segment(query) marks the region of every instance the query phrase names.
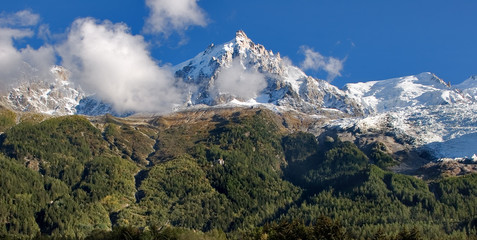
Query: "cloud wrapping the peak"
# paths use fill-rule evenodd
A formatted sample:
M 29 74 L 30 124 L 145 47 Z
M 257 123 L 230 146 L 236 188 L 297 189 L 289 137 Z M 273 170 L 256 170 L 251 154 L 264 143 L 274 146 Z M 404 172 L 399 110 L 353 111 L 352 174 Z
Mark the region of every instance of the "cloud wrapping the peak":
M 57 48 L 63 61 L 63 65 L 72 72 L 72 79 L 77 82 L 87 91 L 94 93 L 103 100 L 112 104 L 115 110 L 119 112 L 129 111 L 156 112 L 170 111 L 173 105 L 181 101 L 182 95 L 175 85 L 175 79 L 172 72 L 166 67 L 160 67 L 152 58 L 147 50 L 148 46 L 142 36 L 131 34 L 128 27 L 123 24 L 114 24 L 108 21 L 100 22 L 91 18 L 77 19 L 73 24 L 67 38 L 66 42 Z
M 267 83 L 264 75 L 253 69 L 245 69 L 238 58 L 233 60 L 231 66 L 222 68 L 216 80 L 217 89 L 219 93 L 225 93 L 230 94 L 241 99 L 246 100 L 256 97 L 267 85 Z
M 169 34 L 174 31 L 181 32 L 187 29 L 189 26 L 196 25 L 203 27 L 207 25 L 207 20 L 206 15 L 202 9 L 197 4 L 198 0 L 146 0 L 146 4 L 150 9 L 150 14 L 146 21 L 144 29 L 146 33 L 170 35 Z
M 33 49 L 32 47 L 28 46 L 22 49 L 17 49 L 14 45 L 14 40 L 17 40 L 34 36 L 33 30 L 27 29 L 0 28 L 0 88 L 3 90 L 7 89 L 16 83 L 48 78 L 50 66 L 54 64 L 56 59 L 55 52 L 52 46 L 46 45 L 43 46 L 38 49 Z M 0 18 L 1 23 L 9 22 L 3 18 Z
M 333 57 L 327 57 L 322 55 L 318 52 L 314 51 L 313 49 L 306 46 L 301 46 L 300 50 L 305 56 L 305 60 L 300 64 L 302 69 L 306 71 L 307 70 L 311 70 L 318 71 L 323 70 L 328 74 L 327 79 L 329 82 L 333 81 L 336 77 L 341 76 L 341 72 L 343 69 L 343 64 L 345 61 L 345 59 L 341 60 Z

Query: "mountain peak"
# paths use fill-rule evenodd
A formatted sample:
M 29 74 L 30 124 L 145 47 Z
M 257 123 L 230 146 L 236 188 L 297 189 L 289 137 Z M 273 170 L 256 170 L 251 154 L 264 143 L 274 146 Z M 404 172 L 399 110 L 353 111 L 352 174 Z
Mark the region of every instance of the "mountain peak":
M 255 48 L 256 47 L 261 48 L 261 50 L 262 50 L 266 49 L 262 46 L 258 44 L 253 43 L 253 41 L 249 38 L 248 37 L 243 30 L 238 30 L 236 33 L 235 39 L 232 41 L 237 49 L 238 50 L 242 49 L 242 53 L 245 49 Z
M 456 88 L 461 90 L 472 98 L 477 100 L 477 75 L 473 75 L 466 80 L 459 84 L 455 86 Z
M 466 102 L 467 100 L 463 95 L 451 88 L 449 84 L 445 82 L 434 74 L 429 72 L 424 72 L 420 74 L 377 81 L 373 81 L 361 83 L 353 83 L 345 85 L 344 89 L 350 97 L 361 103 L 368 113 L 379 113 L 412 107 L 438 105 L 442 105 Z
M 290 61 L 284 61 L 279 54 L 275 54 L 259 43 L 255 43 L 240 29 L 235 33 L 235 38 L 223 44 L 211 45 L 204 51 L 193 58 L 174 67 L 176 76 L 192 86 L 188 98 L 188 105 L 206 104 L 210 106 L 229 103 L 246 105 L 255 104 L 266 105 L 275 109 L 278 105 L 283 109 L 291 109 L 309 113 L 321 112 L 323 108 L 328 109 L 332 108 L 337 109 L 343 114 L 361 114 L 354 101 L 349 100 L 341 90 L 323 81 L 308 76 L 297 67 L 292 65 Z M 251 79 L 256 79 L 255 84 L 236 84 L 245 75 Z M 254 97 L 249 97 L 248 92 L 256 93 Z M 232 84 L 234 91 L 230 91 Z
M 236 36 L 235 38 L 237 41 L 242 40 L 246 40 L 246 39 L 250 40 L 247 36 L 243 30 L 239 30 L 236 32 Z
M 420 79 L 420 81 L 427 82 L 432 85 L 437 84 L 436 86 L 450 87 L 450 84 L 445 82 L 445 81 L 433 73 L 429 72 L 424 72 L 416 75 L 415 76 L 419 82 Z
M 50 72 L 54 75 L 55 79 L 55 80 L 68 81 L 69 79 L 70 73 L 68 70 L 61 66 L 53 66 L 50 70 Z

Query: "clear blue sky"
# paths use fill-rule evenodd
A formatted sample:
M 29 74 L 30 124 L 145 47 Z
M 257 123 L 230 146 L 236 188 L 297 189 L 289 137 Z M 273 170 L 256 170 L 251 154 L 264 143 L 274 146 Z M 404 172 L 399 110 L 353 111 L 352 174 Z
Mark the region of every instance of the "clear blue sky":
M 263 44 L 267 48 L 288 57 L 298 66 L 305 56 L 300 52 L 300 46 L 308 46 L 323 55 L 345 60 L 342 75 L 334 80 L 333 84 L 340 86 L 347 82 L 353 82 L 384 79 L 420 73 L 429 71 L 454 84 L 458 83 L 477 73 L 477 0 L 409 0 L 393 1 L 371 0 L 356 1 L 330 0 L 243 0 L 239 1 L 225 0 L 201 0 L 196 3 L 207 21 L 201 24 L 191 24 L 177 31 L 171 31 L 166 39 L 163 34 L 146 33 L 143 29 L 150 12 L 144 0 L 123 0 L 117 1 L 95 0 L 16 0 L 0 2 L 0 10 L 4 16 L 26 9 L 40 16 L 40 20 L 36 27 L 47 24 L 53 37 L 49 40 L 51 45 L 66 32 L 76 18 L 91 17 L 116 23 L 122 22 L 129 26 L 132 33 L 141 35 L 151 44 L 149 49 L 154 59 L 164 63 L 176 64 L 191 58 L 204 49 L 211 43 L 222 43 L 233 39 L 236 30 L 243 29 L 254 42 Z M 29 44 L 36 48 L 45 43 L 33 36 L 16 42 L 19 47 Z M 306 72 L 318 78 L 326 78 L 325 73 L 318 71 Z

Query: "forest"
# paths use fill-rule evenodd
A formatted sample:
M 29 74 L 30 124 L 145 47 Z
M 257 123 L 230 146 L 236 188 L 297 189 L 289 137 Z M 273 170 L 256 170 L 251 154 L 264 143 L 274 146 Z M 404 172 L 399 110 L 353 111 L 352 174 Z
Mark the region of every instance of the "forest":
M 344 141 L 329 135 L 320 143 L 313 134 L 287 131 L 272 111 L 261 109 L 206 111 L 190 121 L 191 116 L 198 113 L 189 113 L 136 120 L 116 118 L 108 115 L 94 118 L 80 116 L 48 117 L 37 115 L 23 115 L 1 108 L 0 113 L 0 216 L 0 238 L 13 239 L 298 239 L 477 239 L 477 175 L 473 174 L 455 177 L 441 176 L 426 180 L 389 171 L 388 167 L 398 163 L 381 143 L 377 143 L 368 150 L 359 149 L 353 142 Z

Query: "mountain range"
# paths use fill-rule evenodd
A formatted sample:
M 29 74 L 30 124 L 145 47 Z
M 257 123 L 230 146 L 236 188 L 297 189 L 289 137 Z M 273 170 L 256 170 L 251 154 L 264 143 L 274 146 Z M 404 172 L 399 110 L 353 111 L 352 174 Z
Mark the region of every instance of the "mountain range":
M 184 102 L 178 104 L 172 111 L 183 111 L 191 109 L 222 107 L 265 107 L 279 114 L 292 114 L 304 119 L 309 123 L 306 127 L 317 136 L 331 130 L 336 134 L 344 135 L 352 133 L 354 140 L 358 133 L 370 135 L 384 132 L 396 136 L 397 142 L 405 142 L 407 148 L 417 149 L 430 153 L 432 160 L 450 158 L 462 161 L 471 160 L 473 155 L 477 153 L 477 82 L 476 75 L 453 87 L 433 74 L 426 72 L 415 75 L 383 80 L 347 84 L 341 89 L 325 81 L 307 75 L 290 61 L 254 42 L 242 31 L 237 31 L 234 39 L 223 44 L 216 45 L 212 44 L 193 58 L 173 67 L 177 79 L 182 82 L 187 90 L 187 96 Z M 100 96 L 86 94 L 79 85 L 69 81 L 69 71 L 59 65 L 51 68 L 51 79 L 38 80 L 32 81 L 28 79 L 12 89 L 2 97 L 2 103 L 14 110 L 35 112 L 53 115 L 66 115 L 79 114 L 91 116 L 110 114 L 117 116 L 144 115 L 135 112 L 117 113 L 109 103 L 101 101 Z
M 477 232 L 477 149 L 477 77 L 472 77 L 455 87 L 429 72 L 391 79 L 347 84 L 341 89 L 327 82 L 307 75 L 287 59 L 250 40 L 243 31 L 238 31 L 234 39 L 224 44 L 210 46 L 193 58 L 171 68 L 176 81 L 173 93 L 181 92 L 181 101 L 171 106 L 170 112 L 117 112 L 118 106 L 101 99 L 100 93 L 87 93 L 64 66 L 53 66 L 47 78 L 28 77 L 5 92 L 0 101 L 0 238 L 11 239 L 460 239 L 471 239 Z

